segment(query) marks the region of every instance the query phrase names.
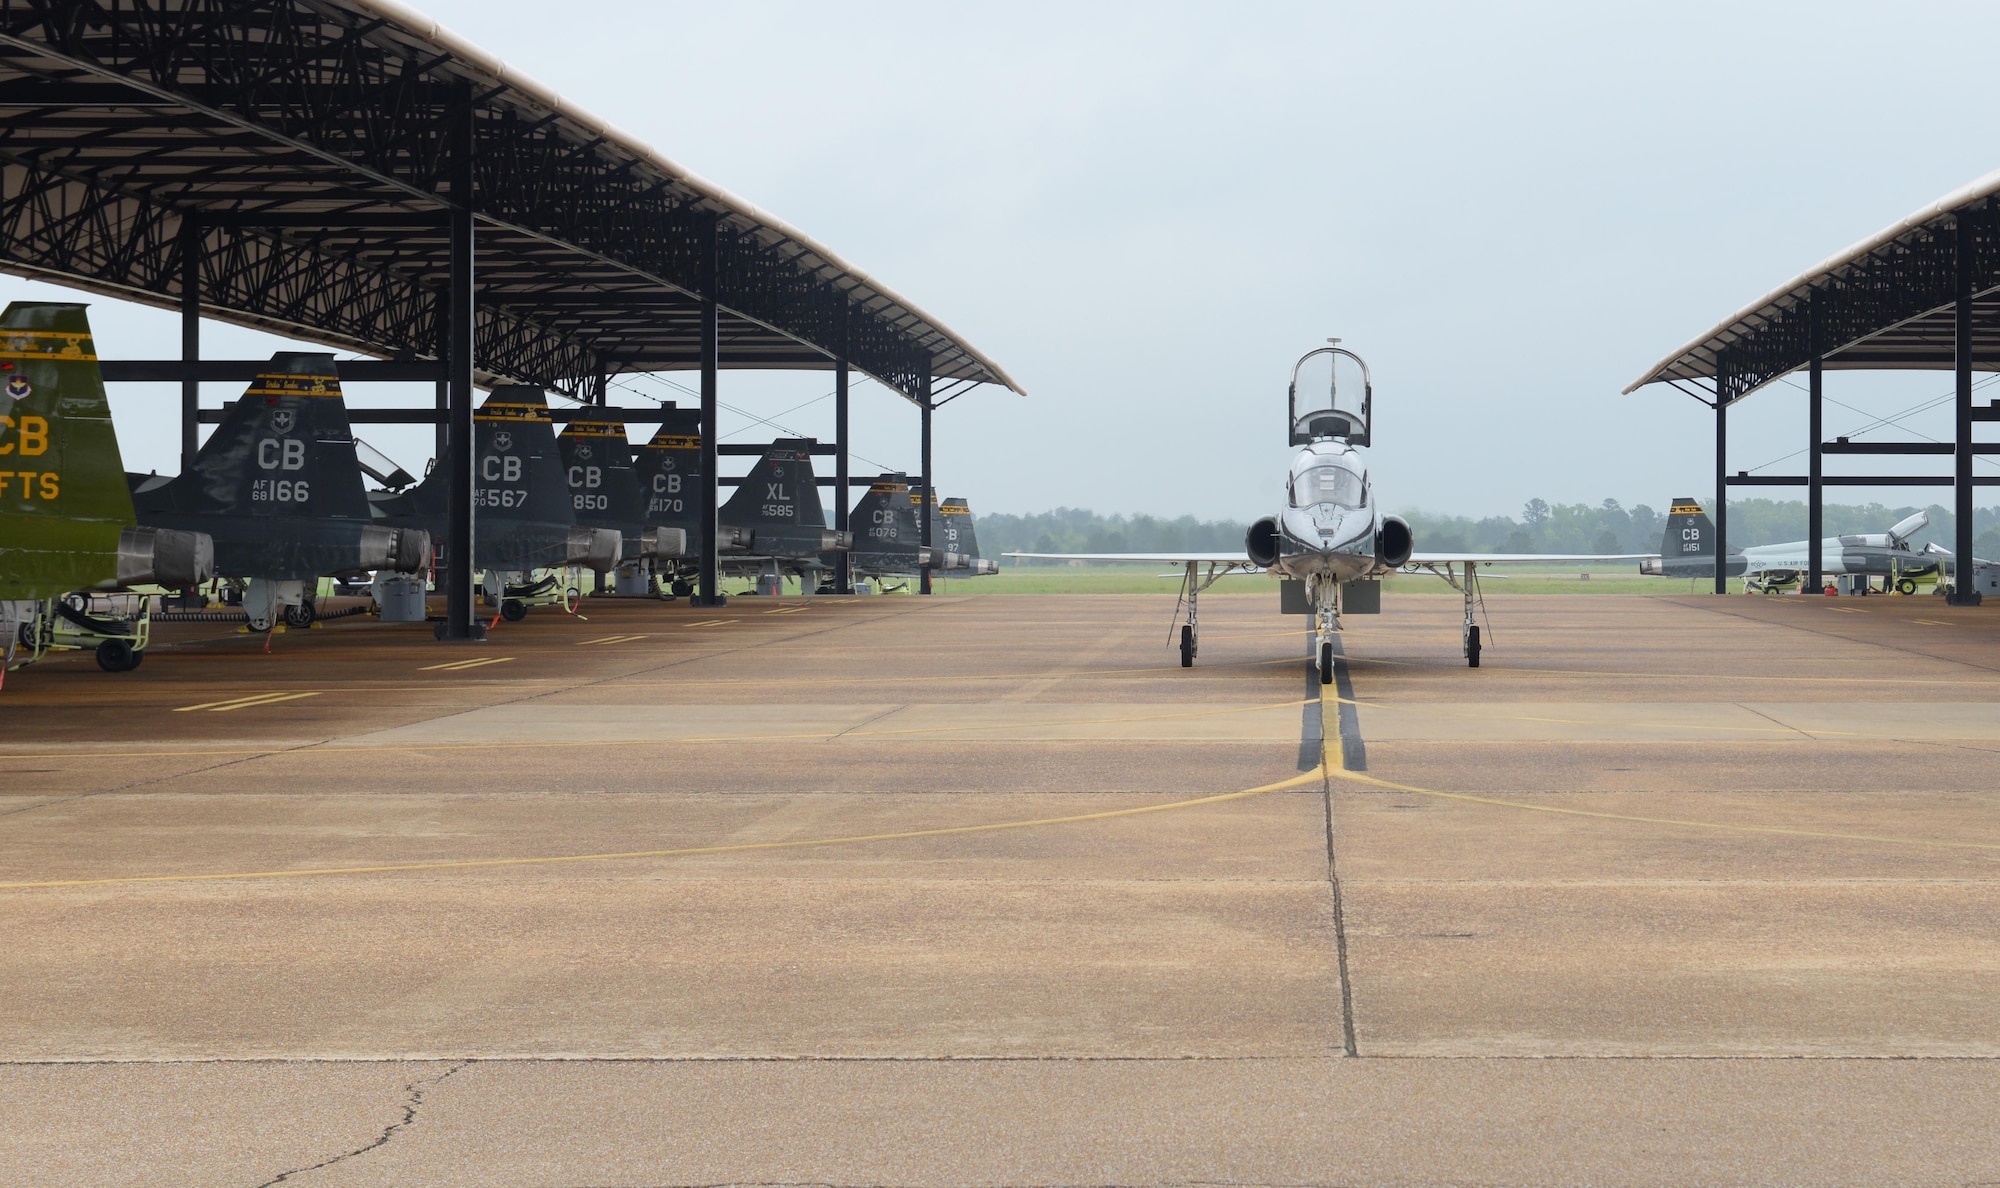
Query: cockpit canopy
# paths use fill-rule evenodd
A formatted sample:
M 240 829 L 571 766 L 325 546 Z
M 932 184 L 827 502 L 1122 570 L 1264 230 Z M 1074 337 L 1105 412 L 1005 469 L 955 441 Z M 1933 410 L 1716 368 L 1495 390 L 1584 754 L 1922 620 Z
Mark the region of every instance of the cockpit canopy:
M 1372 415 L 1372 384 L 1366 364 L 1357 354 L 1335 345 L 1310 351 L 1295 363 L 1288 395 L 1291 445 L 1301 445 L 1320 440 L 1339 440 L 1364 448 L 1370 444 Z M 1344 399 L 1338 384 L 1338 371 L 1344 358 L 1360 371 L 1359 405 L 1355 408 L 1352 376 Z
M 1293 466 L 1291 480 L 1291 502 L 1294 507 L 1308 508 L 1329 505 L 1344 508 L 1360 508 L 1367 504 L 1367 484 L 1365 474 L 1351 453 L 1334 454 L 1311 450 L 1301 453 Z

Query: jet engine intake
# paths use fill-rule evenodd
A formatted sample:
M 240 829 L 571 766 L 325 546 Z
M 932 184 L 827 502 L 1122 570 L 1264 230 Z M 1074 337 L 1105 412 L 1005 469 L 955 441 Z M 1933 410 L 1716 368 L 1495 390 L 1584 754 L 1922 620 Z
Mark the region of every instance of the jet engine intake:
M 595 529 L 584 527 L 573 527 L 568 531 L 567 546 L 567 564 L 598 571 L 608 571 L 616 567 L 622 556 L 622 534 L 616 529 Z
M 1407 562 L 1412 554 L 1414 542 L 1413 532 L 1408 523 L 1399 516 L 1386 515 L 1377 533 L 1376 544 L 1377 563 L 1391 568 L 1399 568 Z
M 121 530 L 117 552 L 117 585 L 155 584 L 170 588 L 183 588 L 203 583 L 214 577 L 214 544 L 208 534 L 141 527 L 130 527 Z
M 1246 534 L 1245 547 L 1249 559 L 1258 566 L 1268 568 L 1276 564 L 1279 558 L 1279 523 L 1275 517 L 1264 517 L 1251 524 Z
M 366 525 L 361 528 L 359 543 L 359 562 L 356 568 L 362 570 L 413 573 L 422 570 L 429 560 L 430 544 L 429 532 L 419 529 L 399 529 L 376 525 Z
M 641 533 L 641 551 L 645 556 L 657 558 L 677 558 L 685 555 L 687 548 L 687 534 L 684 529 L 676 528 L 650 527 Z
M 823 552 L 834 551 L 850 551 L 853 546 L 853 537 L 852 532 L 827 530 L 821 530 L 819 551 Z

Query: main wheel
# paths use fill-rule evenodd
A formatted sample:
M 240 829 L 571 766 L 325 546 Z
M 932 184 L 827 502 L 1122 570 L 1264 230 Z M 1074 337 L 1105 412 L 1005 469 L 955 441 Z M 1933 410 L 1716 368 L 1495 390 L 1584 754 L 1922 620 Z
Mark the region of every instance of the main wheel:
M 1333 647 L 1330 641 L 1321 643 L 1319 662 L 1319 668 L 1320 684 L 1325 685 L 1332 684 L 1334 679 Z
M 1902 578 L 1896 582 L 1896 589 L 1899 594 L 1906 595 L 1914 595 L 1918 586 L 1914 579 Z
M 671 585 L 671 592 L 674 597 L 689 597 L 695 592 L 693 583 L 682 580 L 674 580 Z
M 1467 628 L 1465 650 L 1469 667 L 1476 668 L 1480 666 L 1481 643 L 1479 626 L 1472 625 Z
M 524 603 L 516 599 L 507 599 L 502 602 L 500 609 L 501 617 L 510 622 L 518 622 L 524 620 L 527 614 L 527 608 Z
M 95 650 L 96 661 L 103 671 L 114 673 L 127 671 L 137 666 L 136 653 L 128 642 L 118 639 L 108 639 L 101 642 Z
M 288 627 L 300 629 L 309 628 L 316 619 L 316 608 L 313 601 L 309 599 L 295 605 L 289 605 L 283 608 L 282 619 Z
M 1181 626 L 1180 641 L 1181 666 L 1185 668 L 1193 667 L 1195 655 L 1195 640 L 1194 631 L 1191 625 Z

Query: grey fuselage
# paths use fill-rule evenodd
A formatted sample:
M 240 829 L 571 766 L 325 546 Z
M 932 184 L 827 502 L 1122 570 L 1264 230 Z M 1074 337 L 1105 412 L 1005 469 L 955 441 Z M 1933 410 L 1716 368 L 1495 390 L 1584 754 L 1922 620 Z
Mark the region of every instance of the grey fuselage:
M 1343 582 L 1357 580 L 1389 569 L 1378 562 L 1378 541 L 1382 525 L 1381 513 L 1369 484 L 1365 459 L 1344 439 L 1319 439 L 1301 447 L 1290 465 L 1287 506 L 1275 518 L 1276 559 L 1268 568 L 1291 578 Z

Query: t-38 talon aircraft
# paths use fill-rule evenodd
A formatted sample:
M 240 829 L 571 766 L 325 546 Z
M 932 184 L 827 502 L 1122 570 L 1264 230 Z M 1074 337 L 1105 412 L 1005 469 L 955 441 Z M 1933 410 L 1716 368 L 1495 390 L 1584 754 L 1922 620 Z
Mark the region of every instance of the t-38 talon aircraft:
M 972 514 L 965 498 L 946 498 L 939 505 L 933 496 L 930 508 L 930 536 L 933 546 L 940 546 L 949 553 L 965 558 L 964 568 L 973 576 L 997 574 L 998 564 L 981 557 L 977 546 Z M 912 503 L 921 505 L 924 497 L 921 492 L 911 491 Z
M 761 592 L 777 593 L 781 570 L 798 574 L 803 591 L 818 585 L 813 573 L 825 567 L 820 554 L 851 550 L 853 534 L 828 528 L 811 461 L 812 439 L 793 438 L 774 440 L 718 512 L 719 530 L 726 539 L 743 540 L 727 565 L 730 572 L 757 573 Z
M 563 596 L 553 575 L 532 581 L 535 570 L 575 567 L 602 571 L 614 568 L 620 560 L 623 538 L 617 529 L 580 526 L 568 495 L 543 388 L 501 384 L 493 388 L 474 416 L 474 566 L 485 572 L 486 594 L 510 622 L 525 616 L 529 602 L 551 601 Z M 387 523 L 428 529 L 443 553 L 461 546 L 443 536 L 449 506 L 444 467 L 439 466 L 416 488 L 402 493 L 374 492 L 368 496 Z
M 646 512 L 647 500 L 640 486 L 624 424 L 602 410 L 587 406 L 576 411 L 575 417 L 557 438 L 572 508 L 580 525 L 617 530 L 623 538 L 619 574 L 621 592 L 652 592 L 652 562 L 683 555 L 687 538 L 684 529 L 648 525 Z
M 1247 531 L 1244 554 L 1212 553 L 1052 554 L 1009 552 L 1012 557 L 1106 561 L 1146 561 L 1184 566 L 1187 619 L 1180 632 L 1181 664 L 1190 668 L 1198 651 L 1197 594 L 1226 573 L 1264 571 L 1287 580 L 1286 601 L 1315 616 L 1315 659 L 1322 684 L 1333 681 L 1333 633 L 1341 628 L 1341 614 L 1380 613 L 1380 579 L 1391 572 L 1425 570 L 1441 577 L 1464 594 L 1463 653 L 1470 667 L 1480 666 L 1481 632 L 1474 615 L 1480 601 L 1476 567 L 1498 563 L 1575 563 L 1638 559 L 1639 555 L 1415 553 L 1412 529 L 1401 517 L 1383 513 L 1361 452 L 1372 440 L 1372 378 L 1360 356 L 1335 344 L 1306 353 L 1294 366 L 1289 392 L 1289 443 L 1297 448 L 1287 476 L 1287 505 L 1276 514 L 1257 520 Z M 1327 358 L 1326 407 L 1300 410 L 1300 373 L 1309 361 Z M 1359 366 L 1363 385 L 1359 408 L 1340 408 L 1333 366 L 1342 357 Z
M 373 520 L 332 354 L 281 351 L 273 356 L 269 371 L 257 377 L 202 446 L 188 473 L 177 476 L 128 475 L 139 519 L 149 526 L 206 532 L 215 540 L 217 571 L 230 579 L 248 579 L 243 604 L 252 630 L 269 630 L 280 616 L 291 626 L 309 626 L 315 615 L 315 597 L 320 577 L 371 571 L 418 572 L 428 561 L 431 538 L 423 529 L 388 527 Z
M 996 567 L 937 543 L 927 547 L 919 543 L 918 495 L 911 490 L 905 473 L 884 473 L 874 481 L 849 514 L 855 541 L 850 557 L 850 573 L 856 577 L 909 578 L 918 576 L 921 570 L 991 572 Z M 943 535 L 933 522 L 933 542 L 941 542 Z M 821 559 L 830 566 L 831 557 Z
M 1857 575 L 1885 578 L 1885 587 L 1906 594 L 1916 593 L 1917 579 L 1937 574 L 1950 555 L 1929 546 L 1921 550 L 1911 548 L 1911 539 L 1928 524 L 1928 513 L 1920 511 L 1891 526 L 1885 533 L 1852 534 L 1821 538 L 1822 576 Z M 1691 497 L 1674 498 L 1663 534 L 1660 557 L 1641 560 L 1640 573 L 1654 576 L 1683 577 L 1714 577 L 1716 560 L 1713 522 Z M 1807 541 L 1801 540 L 1732 550 L 1725 564 L 1725 576 L 1744 576 L 1747 591 L 1773 592 L 1801 586 L 1809 562 Z
M 138 527 L 85 310 L 82 304 L 13 302 L 0 315 L 0 491 L 0 673 L 13 661 L 16 648 L 25 643 L 34 657 L 49 649 L 94 646 L 100 666 L 114 672 L 138 667 L 147 636 L 146 599 L 129 599 L 135 614 L 110 620 L 94 612 L 87 593 L 141 584 L 183 587 L 198 585 L 212 577 L 214 548 L 206 534 Z

